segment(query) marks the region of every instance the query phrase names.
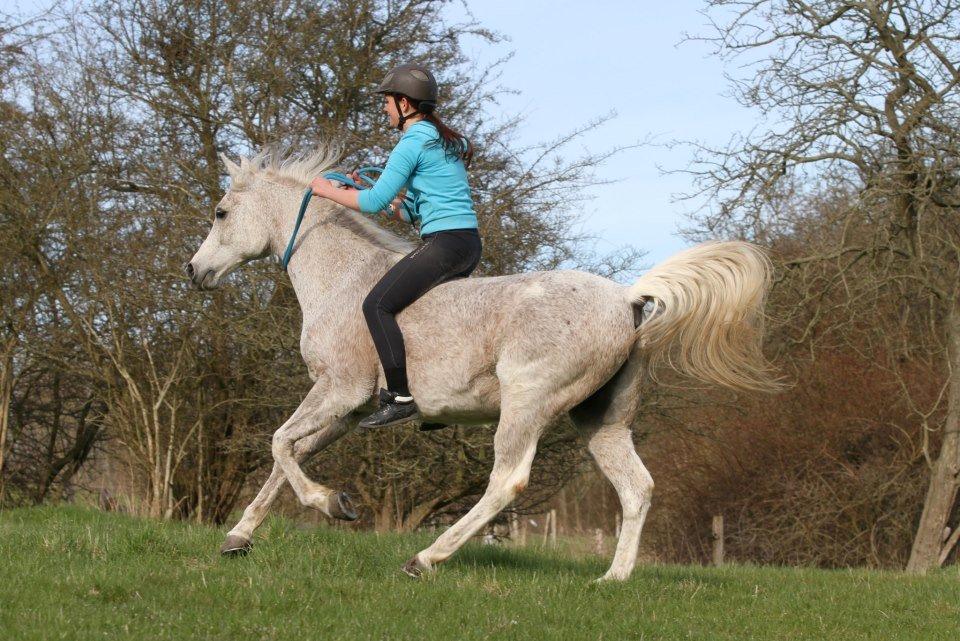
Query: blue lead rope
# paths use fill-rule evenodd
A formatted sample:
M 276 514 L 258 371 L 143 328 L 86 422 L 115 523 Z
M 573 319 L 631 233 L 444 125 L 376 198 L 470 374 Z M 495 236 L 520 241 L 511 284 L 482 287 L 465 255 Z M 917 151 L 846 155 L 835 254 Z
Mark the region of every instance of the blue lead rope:
M 293 252 L 294 245 L 306 210 L 313 195 L 312 188 L 308 187 L 304 193 L 294 229 L 289 241 L 282 259 L 282 267 L 285 272 L 286 270 Z
M 360 183 L 355 182 L 352 178 L 342 173 L 336 172 L 329 172 L 325 174 L 325 178 L 339 182 L 359 190 L 367 189 L 373 186 L 379 176 L 384 170 L 383 168 L 374 166 L 365 166 L 356 171 L 362 182 Z M 406 216 L 407 222 L 412 222 L 416 219 L 414 199 L 410 195 L 406 195 L 402 201 L 401 206 Z
M 338 172 L 330 172 L 323 174 L 325 178 L 339 182 L 359 190 L 369 189 L 377 180 L 369 175 L 383 173 L 383 169 L 379 167 L 367 166 L 356 171 L 363 183 L 358 183 L 348 176 Z M 307 208 L 313 195 L 312 188 L 308 187 L 304 192 L 294 229 L 282 258 L 282 269 L 286 271 L 292 255 L 297 235 Z M 411 196 L 407 195 L 401 205 L 407 218 L 411 223 L 416 217 L 414 210 L 414 202 Z

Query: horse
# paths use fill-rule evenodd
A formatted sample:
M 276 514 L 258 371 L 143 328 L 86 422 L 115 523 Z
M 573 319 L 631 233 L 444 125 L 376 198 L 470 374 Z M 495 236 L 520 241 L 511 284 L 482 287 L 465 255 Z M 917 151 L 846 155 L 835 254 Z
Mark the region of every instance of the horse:
M 622 508 L 622 526 L 611 566 L 599 580 L 625 580 L 632 572 L 655 483 L 634 448 L 631 426 L 638 414 L 642 377 L 662 362 L 691 377 L 734 389 L 772 391 L 778 384 L 760 350 L 764 303 L 771 280 L 772 266 L 762 249 L 746 241 L 712 241 L 687 248 L 651 269 L 629 286 L 579 270 L 535 271 L 511 275 L 459 278 L 437 285 L 396 316 L 405 340 L 409 385 L 424 421 L 443 424 L 497 425 L 493 439 L 495 460 L 485 492 L 474 506 L 427 547 L 405 563 L 401 569 L 415 578 L 432 571 L 525 490 L 540 435 L 565 414 L 572 420 L 597 465 L 616 490 Z M 375 408 L 375 393 L 386 381 L 362 312 L 363 298 L 387 270 L 416 245 L 377 225 L 369 218 L 330 201 L 311 201 L 288 263 L 288 274 L 303 314 L 300 351 L 313 384 L 300 405 L 272 437 L 273 471 L 220 548 L 225 555 L 249 552 L 253 535 L 286 481 L 300 502 L 335 519 L 352 520 L 358 517 L 348 494 L 311 481 L 301 468 L 303 460 L 355 429 L 357 421 Z M 311 152 L 297 156 L 265 150 L 235 163 L 221 154 L 230 180 L 208 234 L 184 270 L 200 290 L 214 289 L 235 269 L 252 260 L 282 255 L 294 229 L 294 214 L 311 179 L 332 167 L 338 158 L 336 147 L 322 144 Z

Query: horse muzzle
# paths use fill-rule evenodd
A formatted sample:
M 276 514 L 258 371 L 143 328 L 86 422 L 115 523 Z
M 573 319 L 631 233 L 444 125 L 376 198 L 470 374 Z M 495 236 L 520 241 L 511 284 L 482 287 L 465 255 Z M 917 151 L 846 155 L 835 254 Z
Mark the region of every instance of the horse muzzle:
M 191 282 L 197 289 L 202 290 L 214 289 L 218 283 L 216 278 L 214 269 L 207 269 L 200 272 L 191 261 L 184 265 L 184 270 Z

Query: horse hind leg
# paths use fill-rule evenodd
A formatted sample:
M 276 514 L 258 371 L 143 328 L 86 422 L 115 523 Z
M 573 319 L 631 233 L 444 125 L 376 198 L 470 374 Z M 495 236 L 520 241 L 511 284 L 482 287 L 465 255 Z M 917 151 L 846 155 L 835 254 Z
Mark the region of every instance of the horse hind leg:
M 494 438 L 495 461 L 486 490 L 481 498 L 468 512 L 441 535 L 432 545 L 409 560 L 403 567 L 403 571 L 411 576 L 418 577 L 424 572 L 433 571 L 434 565 L 447 559 L 469 539 L 515 499 L 525 488 L 529 479 L 530 470 L 540 435 L 553 417 L 545 415 L 543 409 L 533 402 L 523 404 L 507 403 L 502 405 L 500 422 Z
M 628 579 L 636 563 L 641 533 L 650 504 L 654 484 L 652 478 L 635 451 L 629 426 L 623 425 L 608 425 L 600 428 L 590 437 L 588 448 L 598 466 L 614 487 L 620 499 L 623 514 L 620 534 L 611 566 L 601 580 L 623 580 Z
M 642 363 L 639 352 L 635 351 L 609 382 L 582 403 L 571 410 L 570 417 L 585 433 L 589 450 L 600 470 L 612 484 L 618 495 L 622 510 L 622 524 L 617 546 L 611 566 L 601 580 L 624 580 L 629 577 L 636 563 L 641 532 L 651 501 L 654 484 L 651 476 L 643 464 L 634 447 L 630 427 L 638 412 Z

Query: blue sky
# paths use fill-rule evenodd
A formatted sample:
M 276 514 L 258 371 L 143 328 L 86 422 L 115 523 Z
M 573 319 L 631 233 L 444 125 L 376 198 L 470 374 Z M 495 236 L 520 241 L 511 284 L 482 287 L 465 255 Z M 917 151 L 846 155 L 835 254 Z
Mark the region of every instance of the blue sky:
M 522 132 L 522 144 L 548 140 L 613 109 L 618 116 L 582 139 L 582 146 L 597 152 L 622 144 L 649 139 L 662 144 L 677 139 L 723 144 L 736 132 L 748 130 L 757 117 L 723 95 L 727 89 L 724 70 L 737 73 L 736 68 L 724 66 L 704 43 L 680 43 L 684 33 L 707 34 L 707 19 L 698 12 L 705 4 L 700 0 L 676 0 L 670 3 L 614 0 L 578 4 L 541 0 L 473 0 L 468 7 L 480 23 L 509 37 L 512 41 L 493 46 L 479 42 L 467 43 L 468 54 L 479 62 L 491 62 L 513 50 L 515 56 L 503 66 L 502 84 L 522 93 L 502 99 L 504 112 L 526 114 L 527 123 Z M 584 230 L 601 238 L 597 250 L 608 250 L 627 243 L 648 251 L 647 263 L 660 262 L 686 245 L 676 234 L 688 205 L 674 202 L 672 195 L 691 189 L 690 179 L 681 175 L 664 175 L 656 168 L 683 169 L 692 158 L 689 148 L 668 150 L 656 145 L 624 152 L 596 173 L 619 182 L 590 190 L 594 198 L 586 204 L 583 220 Z M 581 89 L 581 97 L 570 97 L 568 87 L 572 77 Z M 463 7 L 451 6 L 450 16 L 464 16 Z
M 464 42 L 467 54 L 479 64 L 489 63 L 513 51 L 515 56 L 502 67 L 501 85 L 521 92 L 501 98 L 503 113 L 526 115 L 519 143 L 530 144 L 550 140 L 613 110 L 618 115 L 599 129 L 583 136 L 578 144 L 594 152 L 643 140 L 664 143 L 674 140 L 697 140 L 721 146 L 736 132 L 748 130 L 757 117 L 723 95 L 728 88 L 723 72 L 738 70 L 722 65 L 705 43 L 680 42 L 684 33 L 708 34 L 706 18 L 697 12 L 704 6 L 703 0 L 676 0 L 666 3 L 643 0 L 603 0 L 591 3 L 558 3 L 554 0 L 468 0 L 469 10 L 481 24 L 509 37 L 510 41 L 491 46 L 476 39 Z M 691 150 L 651 145 L 623 152 L 596 173 L 617 183 L 591 189 L 582 213 L 583 231 L 600 237 L 596 250 L 603 253 L 626 243 L 648 251 L 647 263 L 657 263 L 685 246 L 677 233 L 688 205 L 674 201 L 673 195 L 690 190 L 690 179 L 682 175 L 663 175 L 657 168 L 682 169 L 690 162 Z M 40 0 L 15 0 L 4 6 L 27 14 L 51 3 Z M 456 1 L 446 9 L 451 19 L 462 18 L 466 10 Z M 572 77 L 579 84 L 581 95 L 571 96 L 568 87 Z

